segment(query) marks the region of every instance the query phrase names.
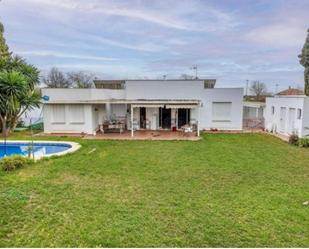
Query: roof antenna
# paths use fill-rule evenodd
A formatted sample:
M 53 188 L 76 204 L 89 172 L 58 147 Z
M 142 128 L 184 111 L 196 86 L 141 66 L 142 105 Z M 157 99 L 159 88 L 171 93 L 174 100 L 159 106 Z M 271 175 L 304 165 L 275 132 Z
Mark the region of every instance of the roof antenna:
M 275 94 L 279 93 L 278 92 L 278 90 L 279 84 L 276 84 L 275 87 L 276 87 L 275 90 Z
M 198 66 L 197 65 L 193 65 L 190 69 L 195 71 L 195 79 L 198 79 L 197 75 L 198 73 Z
M 245 95 L 247 98 L 248 94 L 248 90 L 249 80 L 246 80 L 246 84 Z

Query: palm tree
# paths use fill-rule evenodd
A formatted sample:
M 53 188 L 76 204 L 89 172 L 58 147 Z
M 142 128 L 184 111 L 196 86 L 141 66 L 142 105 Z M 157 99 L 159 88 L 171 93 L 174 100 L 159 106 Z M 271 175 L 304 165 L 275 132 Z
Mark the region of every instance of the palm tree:
M 0 119 L 2 126 L 2 135 L 7 136 L 11 130 L 15 129 L 18 120 L 25 111 L 39 106 L 40 100 L 40 96 L 37 91 L 35 91 L 29 83 L 27 77 L 22 73 L 15 70 L 10 71 L 4 71 L 0 72 Z

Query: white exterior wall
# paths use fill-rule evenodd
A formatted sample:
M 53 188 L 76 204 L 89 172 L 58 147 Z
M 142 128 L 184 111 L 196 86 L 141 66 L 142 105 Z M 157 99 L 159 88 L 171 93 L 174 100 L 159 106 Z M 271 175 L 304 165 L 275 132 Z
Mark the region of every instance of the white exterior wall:
M 49 96 L 49 102 L 57 101 L 61 101 L 64 103 L 71 103 L 74 101 L 104 100 L 115 99 L 125 99 L 126 95 L 126 93 L 124 89 L 117 89 L 113 90 L 109 89 L 97 89 L 91 88 L 87 89 L 77 88 L 70 89 L 64 88 L 66 89 L 56 88 L 43 88 L 42 91 L 42 96 L 46 95 Z
M 306 135 L 304 128 L 306 125 L 306 123 L 309 124 L 308 109 L 309 105 L 307 105 L 308 101 L 308 97 L 291 96 L 287 96 L 283 97 L 275 96 L 277 97 L 272 97 L 266 98 L 265 121 L 265 128 L 269 131 L 276 132 L 285 135 L 291 135 L 292 133 L 296 133 L 300 136 Z M 298 109 L 300 109 L 302 114 L 300 119 L 297 118 Z M 280 108 L 285 108 L 285 115 L 280 115 L 283 114 Z M 272 107 L 274 107 L 274 114 L 272 114 Z M 293 109 L 295 109 L 295 113 L 293 115 L 289 115 L 293 113 Z
M 224 88 L 204 89 L 204 80 L 174 80 L 176 81 L 165 80 L 144 81 L 140 80 L 134 81 L 130 80 L 125 83 L 125 89 L 116 90 L 104 89 L 42 89 L 42 95 L 48 95 L 50 100 L 46 102 L 44 110 L 44 130 L 46 133 L 57 132 L 83 132 L 92 134 L 99 123 L 103 121 L 102 119 L 109 119 L 111 114 L 118 116 L 127 116 L 125 104 L 106 104 L 94 105 L 100 110 L 96 111 L 91 107 L 90 102 L 99 103 L 95 101 L 123 100 L 198 100 L 202 103 L 200 107 L 191 109 L 191 120 L 199 120 L 199 126 L 200 130 L 214 128 L 228 130 L 242 130 L 243 110 L 243 88 Z M 53 123 L 50 117 L 52 103 L 61 103 L 69 105 L 80 101 L 89 102 L 89 104 L 84 104 L 85 120 L 85 124 L 71 124 L 68 120 L 63 124 L 57 124 Z M 214 102 L 231 102 L 231 112 L 228 118 L 224 120 L 215 120 L 212 113 Z M 155 120 L 156 126 L 152 122 L 151 129 L 158 129 L 159 117 L 158 109 L 154 108 L 152 110 L 147 108 L 146 116 L 152 118 L 151 122 Z M 138 124 L 139 118 L 139 112 L 138 108 L 134 108 L 134 119 Z M 172 121 L 175 116 L 175 110 L 172 110 Z M 66 114 L 70 111 L 66 107 Z
M 126 116 L 127 109 L 125 104 L 111 104 L 111 116 L 116 118 L 118 118 L 116 117 L 121 118 Z
M 302 125 L 302 136 L 309 136 L 309 97 L 305 97 L 304 102 L 304 108 L 302 120 L 303 124 Z
M 84 110 L 84 122 L 80 122 L 76 123 L 72 122 L 71 117 L 72 114 L 70 108 L 71 105 L 67 104 L 63 105 L 65 109 L 65 119 L 61 122 L 54 122 L 53 117 L 53 109 L 55 105 L 51 104 L 49 105 L 45 105 L 44 108 L 43 120 L 44 124 L 44 132 L 47 133 L 79 133 L 83 132 L 89 134 L 93 134 L 94 130 L 93 117 L 93 109 L 92 105 L 82 105 L 82 106 Z
M 136 81 L 126 81 L 127 99 L 150 99 L 154 100 L 167 99 L 177 99 L 182 100 L 186 99 L 193 100 L 200 100 L 202 104 L 200 111 L 193 109 L 191 119 L 198 119 L 198 112 L 200 112 L 199 116 L 200 124 L 200 129 L 209 129 L 213 128 L 231 130 L 242 130 L 243 108 L 243 88 L 222 88 L 204 89 L 204 81 L 153 81 L 145 81 L 140 80 Z M 224 122 L 216 122 L 212 116 L 212 106 L 213 102 L 232 102 L 231 118 Z
M 209 129 L 214 128 L 226 130 L 242 130 L 243 112 L 243 88 L 215 88 L 213 89 L 204 89 L 204 93 L 201 100 L 202 100 L 203 105 L 200 109 L 200 124 L 202 129 Z M 228 120 L 219 122 L 215 120 L 212 113 L 212 109 L 214 102 L 231 102 L 232 105 L 230 118 Z

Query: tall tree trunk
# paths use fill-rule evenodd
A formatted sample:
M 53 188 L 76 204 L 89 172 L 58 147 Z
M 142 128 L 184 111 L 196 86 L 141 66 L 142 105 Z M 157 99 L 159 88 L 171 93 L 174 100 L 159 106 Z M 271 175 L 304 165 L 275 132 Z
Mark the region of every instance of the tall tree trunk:
M 305 87 L 304 91 L 306 96 L 309 96 L 309 67 L 308 67 L 306 68 L 305 69 L 304 75 L 305 83 Z
M 14 129 L 15 130 L 18 123 L 19 118 L 17 117 L 16 119 L 15 117 L 11 123 L 11 129 L 14 133 Z
M 7 120 L 5 116 L 2 121 L 2 135 L 3 137 L 7 137 L 9 134 L 10 129 L 7 127 Z

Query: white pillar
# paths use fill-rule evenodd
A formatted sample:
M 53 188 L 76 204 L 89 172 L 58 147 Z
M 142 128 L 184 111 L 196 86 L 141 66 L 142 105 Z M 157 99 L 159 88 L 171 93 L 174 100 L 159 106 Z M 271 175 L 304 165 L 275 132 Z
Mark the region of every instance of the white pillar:
M 133 138 L 134 134 L 133 119 L 133 109 L 134 111 L 132 104 L 131 105 L 131 135 Z
M 198 111 L 197 126 L 197 135 L 199 138 L 200 134 L 200 104 L 198 107 Z
M 258 118 L 259 110 L 259 108 L 256 108 L 256 118 Z

